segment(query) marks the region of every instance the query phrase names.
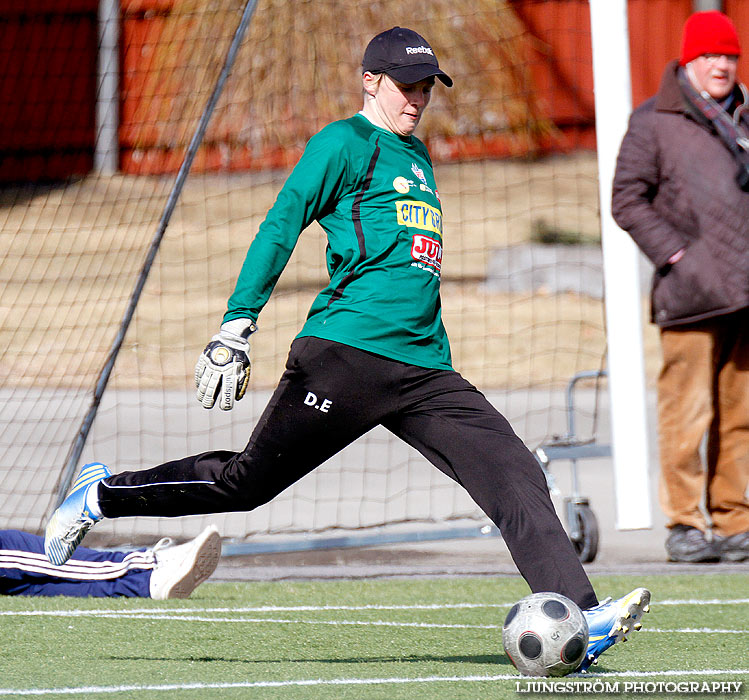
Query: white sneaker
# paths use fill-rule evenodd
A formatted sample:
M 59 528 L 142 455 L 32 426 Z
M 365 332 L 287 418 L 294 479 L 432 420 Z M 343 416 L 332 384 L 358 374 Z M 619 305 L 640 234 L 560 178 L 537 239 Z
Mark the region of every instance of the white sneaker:
M 162 540 L 153 548 L 154 566 L 150 581 L 150 598 L 160 600 L 189 597 L 195 588 L 211 576 L 217 567 L 221 554 L 221 539 L 217 528 L 211 525 L 194 539 L 181 545 L 170 546 L 171 540 Z

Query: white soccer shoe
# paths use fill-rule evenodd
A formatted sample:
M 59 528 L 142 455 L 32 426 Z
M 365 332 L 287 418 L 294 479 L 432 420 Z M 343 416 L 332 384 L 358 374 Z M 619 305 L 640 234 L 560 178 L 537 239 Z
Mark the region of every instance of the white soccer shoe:
M 85 502 L 90 488 L 98 488 L 98 483 L 112 474 L 104 464 L 95 462 L 84 465 L 69 493 L 61 505 L 56 509 L 46 527 L 44 547 L 47 558 L 54 565 L 61 566 L 70 558 L 90 528 L 102 518 L 93 515 Z
M 170 546 L 171 540 L 167 539 L 161 540 L 153 549 L 155 563 L 150 580 L 150 598 L 158 600 L 181 598 L 188 598 L 195 588 L 209 578 L 217 567 L 221 554 L 221 539 L 217 528 L 211 524 L 195 538 L 181 545 Z

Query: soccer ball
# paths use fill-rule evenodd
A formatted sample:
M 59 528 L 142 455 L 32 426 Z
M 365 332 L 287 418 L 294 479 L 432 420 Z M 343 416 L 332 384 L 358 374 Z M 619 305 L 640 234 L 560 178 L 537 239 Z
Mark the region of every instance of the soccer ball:
M 577 669 L 583 660 L 588 646 L 589 630 L 584 614 L 574 602 L 562 595 L 550 591 L 528 595 L 512 606 L 505 620 L 502 635 L 504 649 L 513 664 L 523 676 L 563 676 Z

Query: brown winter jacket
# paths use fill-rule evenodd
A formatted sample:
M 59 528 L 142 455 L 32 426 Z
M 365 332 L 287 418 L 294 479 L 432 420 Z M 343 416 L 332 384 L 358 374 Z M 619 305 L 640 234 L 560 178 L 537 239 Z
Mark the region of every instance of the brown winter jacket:
M 619 226 L 628 232 L 655 267 L 651 297 L 651 319 L 661 327 L 674 326 L 732 312 L 749 306 L 749 193 L 741 190 L 735 179 L 738 168 L 736 161 L 709 121 L 686 102 L 676 76 L 678 62 L 674 61 L 665 70 L 658 93 L 634 111 L 620 149 L 613 186 L 612 213 Z M 667 261 L 683 247 L 687 250 L 679 261 L 670 266 Z M 742 91 L 737 87 L 735 100 L 743 101 Z M 749 128 L 745 115 L 742 122 Z

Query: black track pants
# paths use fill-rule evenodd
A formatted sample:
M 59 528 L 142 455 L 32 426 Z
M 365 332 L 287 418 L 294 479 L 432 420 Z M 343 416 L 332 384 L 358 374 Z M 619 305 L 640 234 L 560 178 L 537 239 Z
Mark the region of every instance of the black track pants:
M 424 455 L 431 463 L 463 486 L 500 530 L 518 568 L 533 592 L 554 591 L 569 597 L 584 609 L 597 602 L 591 585 L 554 510 L 541 468 L 506 420 L 479 391 L 456 372 L 419 368 L 330 341 L 304 337 L 293 342 L 285 372 L 243 452 L 213 451 L 170 462 L 153 469 L 115 474 L 99 488 L 100 506 L 105 517 L 138 516 L 170 516 L 251 510 L 265 503 L 379 423 Z

